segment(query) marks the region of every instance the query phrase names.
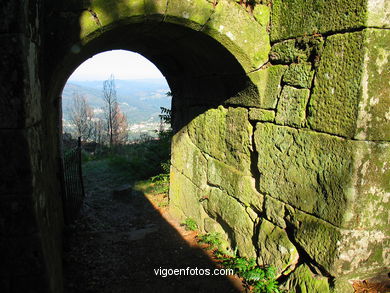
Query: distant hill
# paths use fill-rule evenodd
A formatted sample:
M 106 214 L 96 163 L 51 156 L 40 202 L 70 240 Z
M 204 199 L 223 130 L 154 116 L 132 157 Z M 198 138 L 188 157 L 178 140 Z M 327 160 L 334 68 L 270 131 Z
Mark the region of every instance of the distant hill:
M 160 107 L 171 108 L 171 97 L 167 97 L 166 93 L 171 90 L 164 79 L 143 79 L 141 80 L 115 80 L 118 101 L 121 109 L 127 116 L 130 124 L 149 122 L 159 122 Z M 102 97 L 103 81 L 70 81 L 65 86 L 62 95 L 63 119 L 68 121 L 68 110 L 72 100 L 72 96 L 74 92 L 84 95 L 91 106 L 96 109 L 101 109 L 104 105 Z

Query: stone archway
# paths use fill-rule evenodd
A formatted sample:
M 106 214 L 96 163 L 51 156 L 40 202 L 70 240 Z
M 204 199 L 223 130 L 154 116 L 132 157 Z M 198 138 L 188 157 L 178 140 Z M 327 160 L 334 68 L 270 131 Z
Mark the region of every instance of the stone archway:
M 4 234 L 7 240 L 4 245 L 10 253 L 5 263 L 13 273 L 6 272 L 5 288 L 15 288 L 24 281 L 38 291 L 61 292 L 61 267 L 60 254 L 62 218 L 61 214 L 59 152 L 59 95 L 68 76 L 82 61 L 100 51 L 119 48 L 137 51 L 156 64 L 166 77 L 176 97 L 173 106 L 176 113 L 171 192 L 171 208 L 178 216 L 195 218 L 203 230 L 224 232 L 232 246 L 237 246 L 241 254 L 256 257 L 259 263 L 276 265 L 279 274 L 285 274 L 289 287 L 296 288 L 303 281 L 309 289 L 325 292 L 333 285 L 337 292 L 349 292 L 351 288 L 346 281 L 386 274 L 389 263 L 387 217 L 389 170 L 389 91 L 381 76 L 389 77 L 387 53 L 389 36 L 388 5 L 383 1 L 321 1 L 312 4 L 302 0 L 294 4 L 279 0 L 258 2 L 250 11 L 230 0 L 208 1 L 155 0 L 115 1 L 94 0 L 51 3 L 40 1 L 25 1 L 7 6 L 18 17 L 5 16 L 4 51 L 2 62 L 7 69 L 2 77 L 8 83 L 0 90 L 11 99 L 2 99 L 0 148 L 9 156 L 2 161 L 4 178 L 1 193 L 5 194 Z M 8 247 L 17 247 L 13 253 Z

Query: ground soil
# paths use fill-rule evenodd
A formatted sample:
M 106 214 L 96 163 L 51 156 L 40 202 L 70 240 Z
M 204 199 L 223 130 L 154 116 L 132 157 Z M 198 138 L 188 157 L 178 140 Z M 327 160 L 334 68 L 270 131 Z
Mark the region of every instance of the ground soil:
M 198 245 L 195 239 L 197 233 L 188 231 L 169 215 L 166 205 L 168 199 L 162 194 L 138 191 L 129 189 L 135 184 L 131 179 L 111 166 L 108 161 L 96 161 L 87 163 L 84 167 L 85 186 L 86 192 L 85 202 L 79 218 L 74 224 L 66 228 L 64 244 L 64 280 L 65 292 L 70 293 L 102 292 L 106 293 L 137 292 L 243 292 L 241 282 L 237 277 L 205 276 L 156 276 L 154 270 L 161 269 L 209 269 L 213 271 L 216 266 L 209 257 Z

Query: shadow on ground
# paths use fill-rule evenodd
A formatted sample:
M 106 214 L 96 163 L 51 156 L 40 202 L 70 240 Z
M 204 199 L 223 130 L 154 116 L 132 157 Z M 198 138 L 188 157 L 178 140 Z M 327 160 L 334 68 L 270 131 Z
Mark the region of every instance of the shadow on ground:
M 85 171 L 86 199 L 81 215 L 75 224 L 66 228 L 64 247 L 64 272 L 65 292 L 69 293 L 106 292 L 114 293 L 129 292 L 240 292 L 228 278 L 219 276 L 170 276 L 164 277 L 156 275 L 154 271 L 160 268 L 165 269 L 193 269 L 209 269 L 212 274 L 216 266 L 201 249 L 190 246 L 174 228 L 162 217 L 160 213 L 141 192 L 134 191 L 130 192 L 129 196 L 113 197 L 113 191 L 124 184 L 129 184 L 131 180 L 111 167 L 109 161 L 102 161 L 88 162 Z

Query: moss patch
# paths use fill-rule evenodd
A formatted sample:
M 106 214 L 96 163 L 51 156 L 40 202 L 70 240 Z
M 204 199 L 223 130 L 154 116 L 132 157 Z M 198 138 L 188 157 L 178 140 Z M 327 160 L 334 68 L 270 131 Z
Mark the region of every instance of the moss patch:
M 289 292 L 294 293 L 331 293 L 329 286 L 328 279 L 319 275 L 314 274 L 306 264 L 302 264 L 290 275 L 287 281 L 284 286 Z
M 363 41 L 364 36 L 363 32 L 356 32 L 337 35 L 332 36 L 327 39 L 315 80 L 313 93 L 310 100 L 308 121 L 311 128 L 324 132 L 335 134 L 351 138 L 355 133 L 358 110 L 358 104 L 362 95 L 361 82 L 361 78 L 363 70 L 363 56 L 364 52 Z
M 285 271 L 290 267 L 294 267 L 298 261 L 299 257 L 298 252 L 294 245 L 290 241 L 288 237 L 286 232 L 282 229 L 274 225 L 270 222 L 266 220 L 262 220 L 259 230 L 258 244 L 259 252 L 258 263 L 261 265 L 271 265 L 275 267 L 277 271 L 277 275 L 281 275 L 281 273 Z
M 278 0 L 272 1 L 272 11 L 271 40 L 275 41 L 299 36 L 338 31 L 344 31 L 350 29 L 363 27 L 366 22 L 366 14 L 367 0 L 319 0 L 315 1 L 297 0 L 290 1 Z
M 293 126 L 294 127 L 301 127 L 305 126 L 306 122 L 306 106 L 309 98 L 310 92 L 308 89 L 297 89 L 293 87 L 289 86 L 285 86 L 282 91 L 277 108 L 277 112 L 275 120 L 277 124 Z
M 260 123 L 256 124 L 255 138 L 256 148 L 258 152 L 258 169 L 260 173 L 260 191 L 284 202 L 340 226 L 344 215 L 348 197 L 346 193 L 346 188 L 350 183 L 352 175 L 352 160 L 353 146 L 350 142 L 324 134 L 317 133 L 303 129 L 299 130 L 287 127 L 279 126 L 268 123 Z
M 309 88 L 311 87 L 312 79 L 313 79 L 314 71 L 312 71 L 312 64 L 308 62 L 303 62 L 305 63 L 295 63 L 290 65 L 288 69 L 285 73 L 283 77 L 283 82 L 289 85 L 301 88 Z
M 275 111 L 269 110 L 260 109 L 256 108 L 251 108 L 249 114 L 249 119 L 254 121 L 273 122 L 275 119 Z
M 231 166 L 245 174 L 250 175 L 250 152 L 252 148 L 251 141 L 252 127 L 248 120 L 248 110 L 241 108 L 232 108 L 226 109 L 221 106 L 217 109 L 211 109 L 197 117 L 188 124 L 189 135 L 194 144 L 201 150 L 212 157 L 217 159 Z

